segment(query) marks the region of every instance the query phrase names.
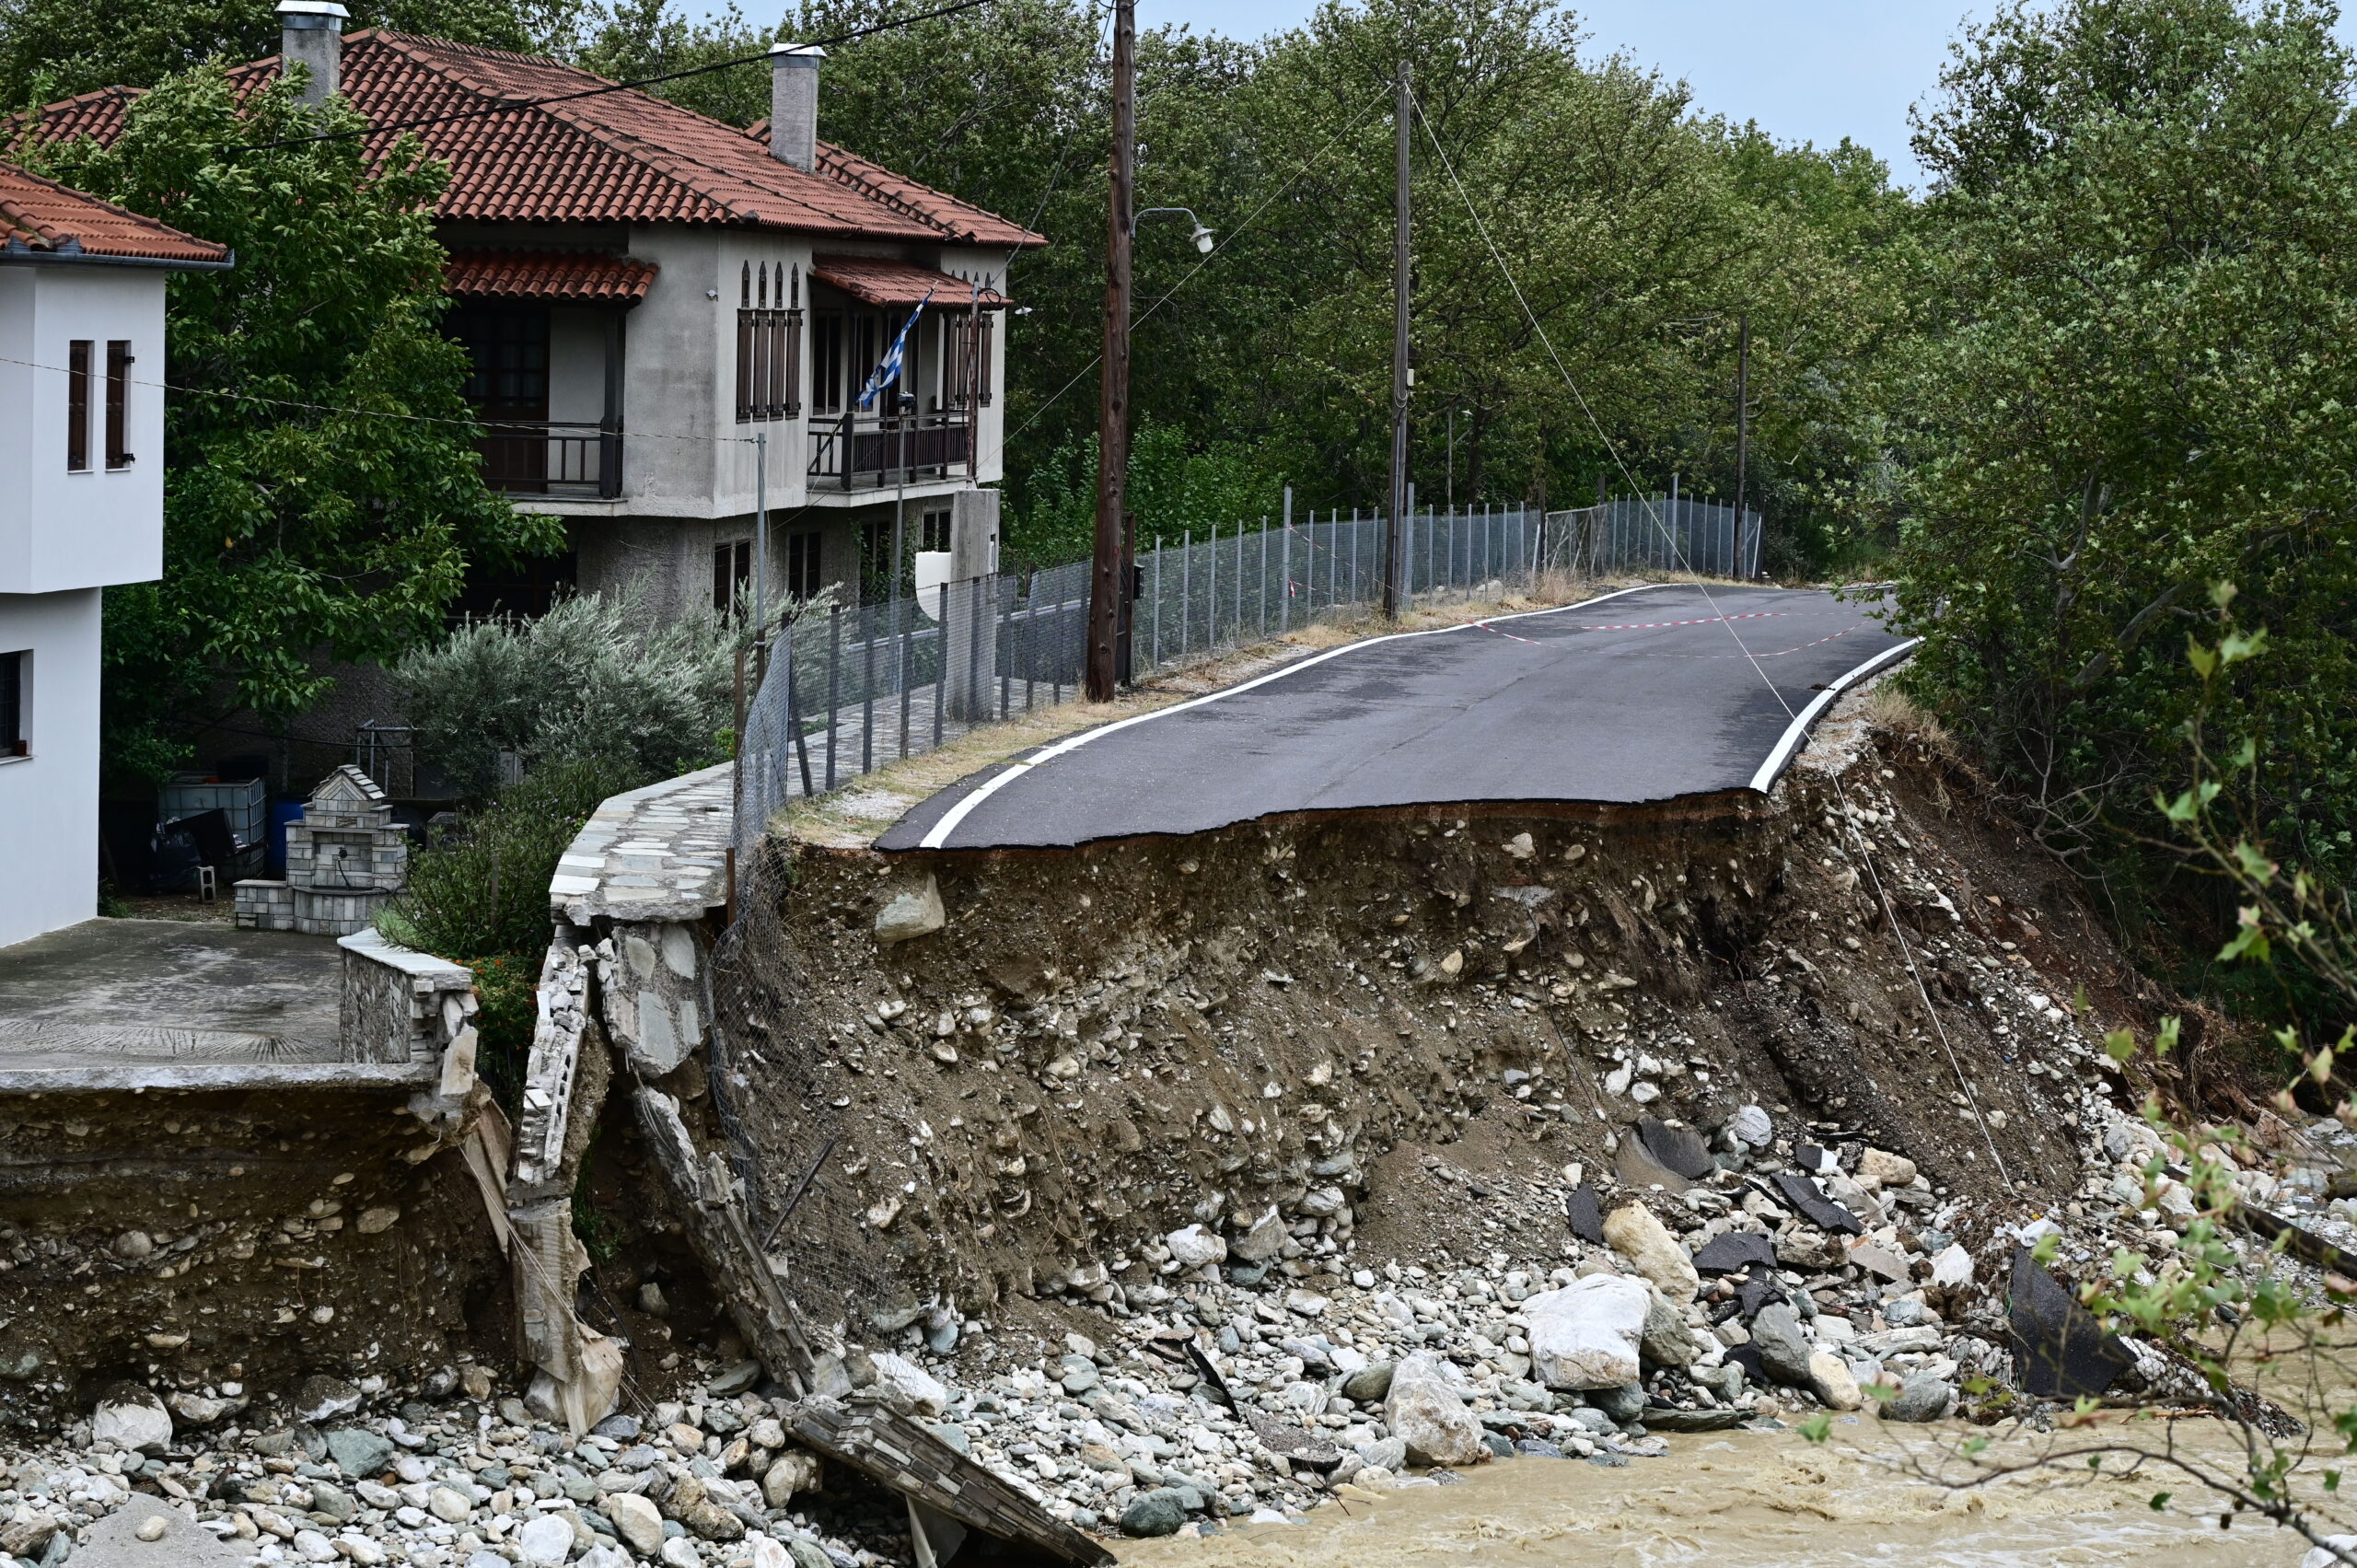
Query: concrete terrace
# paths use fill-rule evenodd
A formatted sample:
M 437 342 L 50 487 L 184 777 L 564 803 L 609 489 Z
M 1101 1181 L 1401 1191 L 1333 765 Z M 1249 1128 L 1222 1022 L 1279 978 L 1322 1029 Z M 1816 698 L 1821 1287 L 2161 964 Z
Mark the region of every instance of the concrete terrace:
M 230 1078 L 248 1087 L 348 1079 L 353 1067 L 340 1063 L 343 955 L 333 939 L 170 921 L 98 919 L 0 949 L 0 1092 L 210 1086 Z

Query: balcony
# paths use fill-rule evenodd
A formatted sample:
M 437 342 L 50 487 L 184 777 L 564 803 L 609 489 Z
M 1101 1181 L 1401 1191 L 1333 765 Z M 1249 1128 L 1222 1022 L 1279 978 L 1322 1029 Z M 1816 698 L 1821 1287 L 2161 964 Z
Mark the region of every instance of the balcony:
M 811 489 L 870 490 L 972 475 L 973 470 L 972 430 L 969 414 L 961 410 L 925 413 L 888 414 L 854 412 L 848 420 L 840 416 L 815 416 L 810 424 L 808 476 Z
M 577 498 L 614 499 L 621 494 L 623 431 L 618 419 L 607 424 L 528 420 L 486 420 L 477 447 L 483 456 L 483 481 L 490 489 L 505 494 Z

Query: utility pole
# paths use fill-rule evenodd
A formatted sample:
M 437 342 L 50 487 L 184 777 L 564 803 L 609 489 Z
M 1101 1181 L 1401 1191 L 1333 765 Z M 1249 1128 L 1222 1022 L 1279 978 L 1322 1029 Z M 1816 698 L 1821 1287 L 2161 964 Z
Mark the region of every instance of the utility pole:
M 1739 318 L 1736 468 L 1734 502 L 1736 529 L 1741 528 L 1746 495 L 1747 452 L 1747 412 L 1748 317 L 1746 311 Z
M 1408 499 L 1408 413 L 1411 372 L 1409 365 L 1410 341 L 1411 238 L 1410 165 L 1411 105 L 1409 64 L 1403 59 L 1397 69 L 1395 107 L 1395 317 L 1393 379 L 1393 418 L 1388 518 L 1387 524 L 1382 613 L 1388 619 L 1398 616 L 1400 560 Z
M 1116 696 L 1120 596 L 1129 588 L 1122 571 L 1127 476 L 1134 142 L 1135 0 L 1115 0 L 1113 41 L 1113 115 L 1099 435 L 1100 457 L 1097 482 L 1086 665 L 1086 694 L 1091 701 L 1110 701 Z

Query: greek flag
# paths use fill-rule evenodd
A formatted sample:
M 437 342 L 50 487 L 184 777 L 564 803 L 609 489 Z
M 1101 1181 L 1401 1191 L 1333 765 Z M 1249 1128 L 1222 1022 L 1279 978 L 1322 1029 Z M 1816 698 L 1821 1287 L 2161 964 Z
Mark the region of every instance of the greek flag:
M 883 389 L 898 379 L 902 368 L 905 343 L 930 299 L 931 289 L 920 301 L 867 380 L 856 402 L 857 407 L 864 409 L 871 405 Z

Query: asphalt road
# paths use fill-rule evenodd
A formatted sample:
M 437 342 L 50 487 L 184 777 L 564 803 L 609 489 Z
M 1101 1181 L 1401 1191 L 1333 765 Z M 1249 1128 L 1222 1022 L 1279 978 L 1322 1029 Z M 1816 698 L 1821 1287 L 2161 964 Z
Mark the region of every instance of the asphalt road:
M 1575 606 L 1353 643 L 1196 701 L 1078 733 L 971 775 L 918 806 L 877 841 L 883 850 L 1070 846 L 1111 838 L 1195 833 L 1275 814 L 1467 802 L 1645 802 L 1771 784 L 1839 688 L 1900 657 L 1911 645 L 1883 627 L 1872 604 L 1811 590 L 1669 585 L 1626 591 Z

